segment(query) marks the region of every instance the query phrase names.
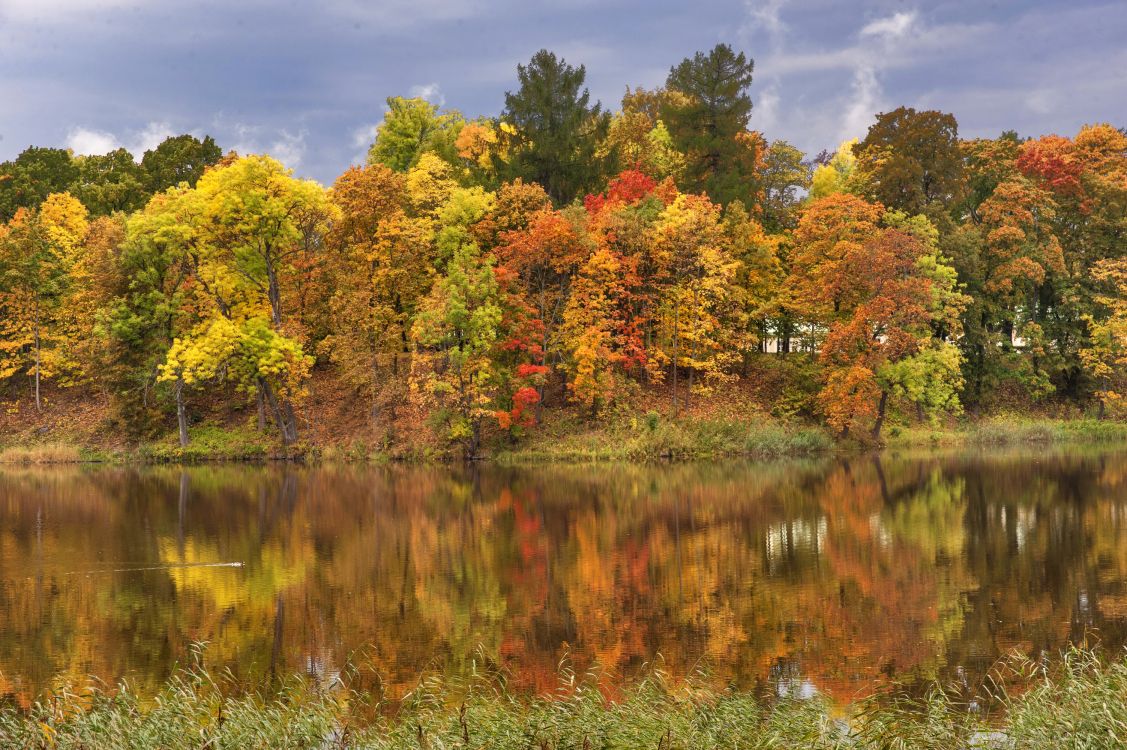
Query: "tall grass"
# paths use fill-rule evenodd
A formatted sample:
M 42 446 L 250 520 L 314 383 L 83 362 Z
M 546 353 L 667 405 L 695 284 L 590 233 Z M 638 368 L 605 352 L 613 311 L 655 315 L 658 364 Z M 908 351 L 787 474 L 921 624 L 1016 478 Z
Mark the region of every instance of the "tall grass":
M 835 446 L 828 434 L 819 428 L 785 426 L 774 422 L 715 419 L 699 420 L 671 420 L 652 412 L 623 425 L 617 425 L 610 429 L 570 430 L 560 435 L 536 436 L 528 445 L 498 454 L 497 458 L 502 464 L 544 461 L 613 461 L 686 460 L 746 456 L 767 458 L 811 455 L 829 451 Z
M 41 464 L 64 463 L 77 463 L 83 458 L 79 447 L 63 443 L 45 443 L 14 446 L 0 449 L 0 464 Z
M 402 701 L 386 702 L 377 697 L 295 678 L 268 693 L 239 691 L 197 667 L 179 672 L 157 696 L 145 700 L 123 687 L 115 692 L 63 687 L 26 709 L 0 708 L 1 747 L 130 750 L 208 748 L 342 748 L 382 750 L 439 750 L 462 748 L 509 750 L 593 750 L 597 748 L 699 750 L 718 748 L 830 749 L 954 748 L 1122 748 L 1127 740 L 1127 660 L 1107 661 L 1090 652 L 1074 650 L 1052 668 L 1029 662 L 996 681 L 992 688 L 1003 717 L 990 723 L 971 701 L 936 688 L 924 699 L 886 694 L 869 699 L 841 718 L 822 699 L 784 699 L 765 703 L 748 694 L 707 688 L 699 681 L 673 682 L 657 669 L 608 700 L 607 686 L 563 671 L 557 693 L 528 699 L 512 694 L 498 676 L 481 676 L 459 683 L 427 678 Z M 1008 693 L 1009 681 L 1023 686 L 1021 692 Z
M 1009 418 L 1000 417 L 978 423 L 968 436 L 972 442 L 986 444 L 1047 443 L 1098 443 L 1119 442 L 1127 440 L 1127 422 L 1089 419 L 1056 420 L 1050 419 Z

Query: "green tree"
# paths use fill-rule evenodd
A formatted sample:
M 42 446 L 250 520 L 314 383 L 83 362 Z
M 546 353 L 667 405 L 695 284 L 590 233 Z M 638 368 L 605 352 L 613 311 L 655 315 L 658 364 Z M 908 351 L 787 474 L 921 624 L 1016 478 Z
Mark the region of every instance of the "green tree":
M 864 139 L 854 146 L 859 168 L 867 179 L 870 196 L 887 207 L 913 214 L 927 213 L 933 220 L 937 217 L 936 210 L 945 211 L 957 203 L 963 195 L 963 160 L 958 137 L 958 124 L 953 115 L 931 110 L 921 112 L 905 106 L 879 115 Z
M 757 180 L 761 193 L 760 203 L 763 226 L 769 231 L 776 232 L 793 228 L 797 222 L 797 209 L 801 201 L 801 192 L 811 188 L 812 175 L 810 165 L 805 161 L 803 152 L 786 141 L 776 139 L 766 148 Z
M 81 200 L 93 216 L 105 216 L 117 211 L 132 212 L 144 206 L 150 195 L 147 185 L 148 180 L 144 168 L 135 162 L 132 154 L 123 147 L 102 155 L 81 156 L 75 159 L 78 169 L 78 175 L 71 189 L 72 193 Z
M 501 338 L 502 308 L 501 291 L 491 261 L 473 244 L 465 244 L 455 253 L 444 276 L 437 279 L 430 293 L 422 302 L 412 332 L 417 351 L 413 363 L 413 389 L 435 408 L 432 416 L 444 429 L 446 439 L 461 445 L 467 459 L 479 455 L 483 423 L 500 409 L 502 377 L 496 364 L 496 349 Z
M 607 172 L 609 159 L 598 157 L 599 144 L 609 130 L 610 118 L 597 102 L 591 105 L 589 91 L 583 87 L 586 75 L 585 66 L 573 67 L 547 50 L 539 50 L 526 65 L 518 65 L 519 90 L 506 93 L 502 122 L 515 128 L 509 136 L 509 162 L 512 175 L 539 183 L 556 203 L 568 203 L 578 196 L 597 187 Z
M 79 174 L 69 149 L 29 147 L 19 154 L 15 160 L 0 164 L 0 223 L 11 220 L 19 208 L 37 208 L 50 194 L 67 192 Z
M 109 386 L 126 429 L 132 436 L 155 432 L 164 417 L 160 403 L 170 395 L 159 385 L 159 368 L 176 337 L 187 332 L 195 321 L 194 309 L 187 305 L 190 268 L 183 244 L 188 238 L 190 216 L 184 214 L 190 208 L 183 188 L 159 193 L 140 211 L 133 214 L 126 223 L 125 236 L 117 255 L 119 286 L 99 316 L 97 331 L 107 350 L 103 379 Z M 183 406 L 183 384 L 179 382 L 178 405 Z M 187 421 L 182 425 L 186 439 Z
M 223 154 L 220 148 L 211 136 L 206 136 L 201 140 L 189 134 L 185 134 L 167 138 L 153 149 L 145 151 L 141 163 L 147 178 L 147 186 L 150 193 L 161 192 L 184 182 L 193 188 L 207 168 L 219 162 Z
M 382 164 L 397 172 L 406 172 L 417 165 L 422 154 L 429 152 L 437 155 L 451 164 L 458 164 L 459 158 L 456 143 L 460 132 L 466 123 L 461 114 L 455 111 L 440 112 L 439 107 L 422 98 L 387 97 L 388 109 L 378 130 L 375 140 L 368 153 L 368 164 Z
M 682 96 L 667 99 L 662 117 L 678 149 L 686 154 L 685 187 L 692 192 L 706 192 L 718 203 L 725 205 L 734 200 L 742 200 L 750 207 L 751 199 L 750 188 L 754 176 L 755 142 L 747 132 L 752 106 L 748 90 L 751 83 L 754 63 L 741 52 L 737 54 L 729 45 L 719 44 L 706 55 L 700 51 L 671 69 L 665 86 Z

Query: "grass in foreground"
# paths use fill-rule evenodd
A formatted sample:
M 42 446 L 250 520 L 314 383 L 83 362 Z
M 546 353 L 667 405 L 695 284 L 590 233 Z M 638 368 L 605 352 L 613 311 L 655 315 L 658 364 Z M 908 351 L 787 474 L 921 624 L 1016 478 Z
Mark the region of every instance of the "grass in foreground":
M 648 748 L 698 750 L 741 748 L 1121 748 L 1127 735 L 1127 660 L 1105 661 L 1086 651 L 1072 651 L 1051 670 L 1027 661 L 1008 676 L 1026 686 L 1022 695 L 1010 696 L 1001 682 L 994 687 L 1004 718 L 991 725 L 965 700 L 936 689 L 923 701 L 886 695 L 865 702 L 850 716 L 838 719 L 822 700 L 783 699 L 767 706 L 748 694 L 712 690 L 690 681 L 674 684 L 657 671 L 627 689 L 619 701 L 607 700 L 597 684 L 564 674 L 557 695 L 526 700 L 510 693 L 496 676 L 454 686 L 437 680 L 425 681 L 403 701 L 392 705 L 337 687 L 322 690 L 309 681 L 293 679 L 276 692 L 231 695 L 206 672 L 195 668 L 177 674 L 157 697 L 145 701 L 124 689 L 112 695 L 97 690 L 77 691 L 64 688 L 28 709 L 0 709 L 0 743 L 2 747 L 147 750 L 151 748 L 370 748 L 374 750 L 480 748 L 503 750 L 592 750 L 596 748 Z

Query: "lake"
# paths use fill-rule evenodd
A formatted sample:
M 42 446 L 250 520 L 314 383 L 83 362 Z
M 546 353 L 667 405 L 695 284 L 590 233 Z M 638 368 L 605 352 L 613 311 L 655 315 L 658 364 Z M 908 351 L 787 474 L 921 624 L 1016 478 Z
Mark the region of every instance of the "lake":
M 298 672 L 328 683 L 345 668 L 394 695 L 410 690 L 424 671 L 460 675 L 485 662 L 504 668 L 520 691 L 551 690 L 562 660 L 577 670 L 601 669 L 609 682 L 628 678 L 656 659 L 675 676 L 701 670 L 714 683 L 752 690 L 817 691 L 846 704 L 891 678 L 922 686 L 935 678 L 978 681 L 1003 654 L 1052 650 L 1086 637 L 1114 647 L 1127 643 L 1127 452 L 1048 448 L 759 463 L 502 467 L 339 467 L 267 466 L 0 468 L 0 694 L 25 705 L 60 678 L 128 679 L 141 691 L 153 691 L 203 641 L 205 662 L 252 684 Z

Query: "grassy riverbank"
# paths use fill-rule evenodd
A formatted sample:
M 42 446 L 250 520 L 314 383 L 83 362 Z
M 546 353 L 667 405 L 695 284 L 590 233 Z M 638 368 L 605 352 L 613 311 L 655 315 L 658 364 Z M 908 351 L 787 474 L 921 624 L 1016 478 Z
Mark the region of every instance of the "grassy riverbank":
M 285 748 L 370 748 L 379 750 L 461 748 L 536 750 L 635 748 L 689 749 L 734 748 L 1118 748 L 1127 736 L 1127 659 L 1103 660 L 1088 651 L 1073 651 L 1048 667 L 1015 661 L 1000 670 L 990 698 L 983 701 L 936 688 L 923 700 L 889 693 L 877 695 L 844 714 L 818 699 L 775 698 L 768 704 L 748 694 L 713 690 L 693 682 L 671 682 L 658 671 L 620 691 L 564 674 L 556 695 L 528 699 L 509 693 L 497 677 L 452 685 L 436 680 L 425 681 L 402 702 L 384 703 L 372 695 L 352 692 L 335 683 L 324 688 L 297 678 L 269 694 L 238 691 L 200 670 L 185 670 L 169 681 L 159 696 L 141 698 L 124 689 L 112 694 L 96 689 L 61 688 L 33 706 L 0 708 L 0 746 L 72 749 Z M 1009 692 L 1006 686 L 1020 682 L 1021 692 Z
M 775 416 L 765 406 L 765 397 L 744 388 L 689 402 L 674 416 L 665 392 L 639 392 L 633 402 L 594 419 L 572 406 L 543 410 L 540 422 L 516 439 L 488 423 L 481 458 L 507 464 L 549 462 L 700 460 L 735 457 L 770 458 L 865 451 L 877 447 L 912 448 L 1006 445 L 1127 443 L 1127 421 L 1096 420 L 1074 411 L 1041 414 L 1011 413 L 950 419 L 937 426 L 892 418 L 876 443 L 867 434 L 840 441 L 818 424 L 800 418 Z M 284 451 L 274 431 L 258 431 L 254 410 L 217 408 L 201 412 L 190 427 L 190 445 L 181 449 L 174 430 L 144 439 L 130 438 L 107 400 L 90 400 L 63 389 L 41 414 L 24 404 L 20 410 L 0 413 L 0 464 L 40 464 L 94 462 L 190 463 L 208 461 L 256 461 L 291 458 L 330 462 L 438 461 L 461 460 L 461 447 L 443 444 L 422 414 L 405 406 L 380 412 L 386 416 L 374 422 L 364 410 L 326 387 L 303 410 L 299 445 Z
M 799 457 L 836 453 L 854 453 L 879 447 L 902 448 L 1127 444 L 1127 422 L 1074 419 L 1003 416 L 953 422 L 937 428 L 923 426 L 891 427 L 878 444 L 836 439 L 817 425 L 783 422 L 758 416 L 672 419 L 655 411 L 596 424 L 565 415 L 533 430 L 518 441 L 499 439 L 487 446 L 482 458 L 506 464 L 676 460 L 703 460 L 736 457 L 761 458 Z M 329 462 L 369 462 L 404 461 L 426 463 L 458 459 L 457 450 L 446 451 L 430 442 L 389 444 L 358 437 L 325 443 L 304 443 L 285 453 L 271 436 L 244 426 L 204 424 L 194 427 L 191 445 L 181 449 L 174 435 L 135 445 L 112 445 L 63 435 L 45 439 L 22 435 L 0 441 L 0 464 L 117 463 L 191 463 L 211 461 L 259 461 L 290 458 Z
M 892 427 L 884 437 L 883 443 L 888 447 L 953 446 L 1002 446 L 1050 444 L 1099 444 L 1127 442 L 1127 422 L 1086 418 L 1047 418 L 1010 415 L 1000 415 L 977 420 L 965 420 L 946 427 L 932 428 L 917 426 L 900 428 Z

